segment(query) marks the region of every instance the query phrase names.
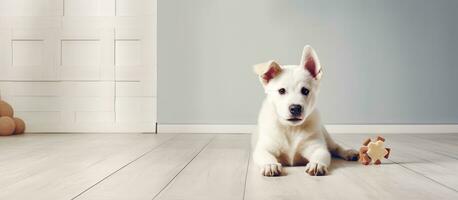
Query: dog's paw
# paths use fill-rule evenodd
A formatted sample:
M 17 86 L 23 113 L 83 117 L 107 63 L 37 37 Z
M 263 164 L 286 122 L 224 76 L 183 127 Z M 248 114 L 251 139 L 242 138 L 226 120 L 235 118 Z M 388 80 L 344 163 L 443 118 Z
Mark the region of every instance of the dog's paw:
M 359 152 L 353 149 L 347 149 L 349 150 L 345 150 L 342 154 L 342 158 L 345 160 L 350 161 L 357 161 L 359 158 Z
M 305 169 L 306 173 L 307 173 L 312 176 L 322 176 L 328 173 L 328 170 L 326 165 L 319 163 L 314 162 L 310 162 L 306 165 Z
M 265 165 L 261 167 L 261 174 L 264 176 L 277 176 L 281 175 L 282 165 L 279 163 L 276 163 L 272 164 L 265 164 Z

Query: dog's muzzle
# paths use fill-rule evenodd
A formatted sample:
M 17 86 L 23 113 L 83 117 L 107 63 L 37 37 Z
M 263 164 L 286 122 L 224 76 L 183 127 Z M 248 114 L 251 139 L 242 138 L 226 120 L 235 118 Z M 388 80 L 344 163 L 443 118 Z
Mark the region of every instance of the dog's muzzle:
M 297 118 L 295 117 L 300 117 L 302 114 L 303 109 L 302 106 L 297 104 L 294 104 L 289 106 L 289 110 L 291 114 L 292 117 Z

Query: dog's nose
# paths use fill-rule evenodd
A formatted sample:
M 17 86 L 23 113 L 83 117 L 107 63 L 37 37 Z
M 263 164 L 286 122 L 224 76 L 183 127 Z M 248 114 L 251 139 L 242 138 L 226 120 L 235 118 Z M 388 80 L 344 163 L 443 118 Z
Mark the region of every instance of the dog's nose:
M 296 117 L 301 115 L 302 111 L 302 106 L 297 104 L 292 104 L 294 105 L 290 105 L 289 109 L 291 114 Z

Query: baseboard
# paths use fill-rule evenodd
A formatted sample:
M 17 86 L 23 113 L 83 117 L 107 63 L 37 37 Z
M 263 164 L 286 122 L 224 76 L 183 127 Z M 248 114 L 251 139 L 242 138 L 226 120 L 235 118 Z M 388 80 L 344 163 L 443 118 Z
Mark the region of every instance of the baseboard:
M 27 124 L 26 132 L 29 133 L 154 133 L 156 128 L 154 123 L 148 122 L 140 122 L 136 123 L 132 122 L 133 123 L 80 123 L 76 124 L 72 123 L 67 124 L 63 123 L 51 123 L 53 124 L 41 123 L 37 124 L 31 123 Z
M 160 133 L 250 133 L 257 127 L 254 125 L 223 125 L 211 124 L 213 125 L 205 124 L 169 124 L 160 124 L 160 122 L 157 126 L 157 132 Z
M 441 133 L 458 133 L 458 124 L 401 124 L 397 125 L 391 124 L 387 125 L 379 124 L 375 125 L 326 125 L 327 130 L 332 134 L 351 133 L 381 134 L 394 134 L 398 133 L 407 134 L 418 134 Z M 223 125 L 211 124 L 213 125 L 205 124 L 158 124 L 158 133 L 251 133 L 255 129 L 255 125 Z

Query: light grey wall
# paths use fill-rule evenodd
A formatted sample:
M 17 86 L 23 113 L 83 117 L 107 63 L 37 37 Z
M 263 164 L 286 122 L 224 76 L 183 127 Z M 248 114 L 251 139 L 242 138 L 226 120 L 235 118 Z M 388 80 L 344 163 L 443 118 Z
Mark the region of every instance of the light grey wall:
M 282 64 L 298 64 L 302 47 L 306 44 L 311 44 L 317 52 L 325 71 L 319 103 L 325 123 L 458 123 L 458 0 L 351 0 L 315 1 L 293 0 L 158 0 L 158 122 L 168 124 L 237 124 L 254 123 L 264 95 L 256 77 L 252 72 L 252 65 L 275 58 Z

